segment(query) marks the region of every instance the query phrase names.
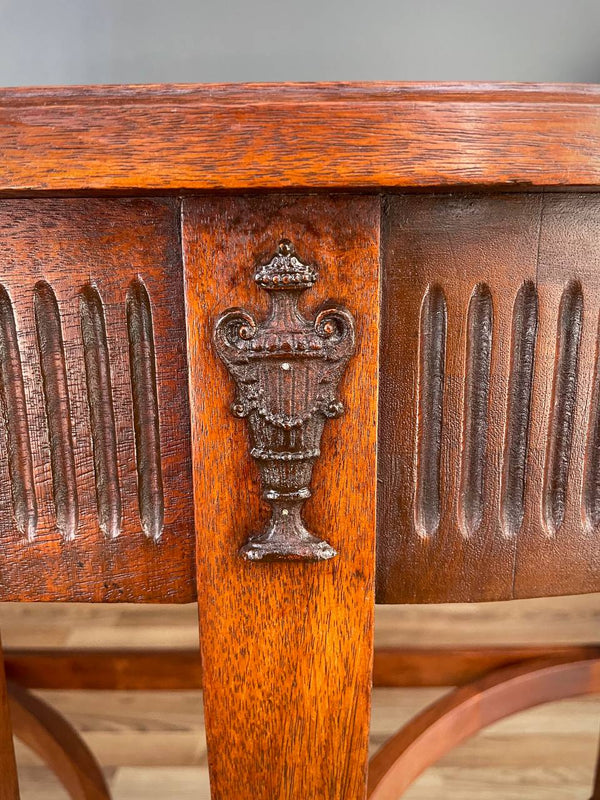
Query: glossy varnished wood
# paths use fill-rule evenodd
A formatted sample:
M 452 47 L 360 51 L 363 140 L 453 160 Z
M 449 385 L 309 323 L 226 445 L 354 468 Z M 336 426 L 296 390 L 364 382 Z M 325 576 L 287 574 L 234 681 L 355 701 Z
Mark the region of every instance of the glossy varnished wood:
M 200 654 L 197 649 L 162 650 L 66 649 L 37 649 L 15 650 L 11 648 L 5 652 L 5 666 L 8 679 L 30 689 L 129 691 L 187 691 L 202 689 L 202 671 Z M 373 687 L 422 687 L 462 685 L 480 678 L 493 670 L 546 658 L 577 660 L 600 656 L 600 646 L 585 645 L 508 646 L 472 647 L 375 648 L 373 662 Z
M 600 96 L 598 87 L 367 85 L 305 85 L 4 90 L 0 94 L 0 195 L 172 194 L 225 189 L 230 193 L 186 200 L 182 240 L 176 199 L 150 201 L 5 199 L 0 205 L 0 448 L 0 599 L 191 600 L 198 582 L 213 795 L 217 798 L 360 798 L 364 794 L 371 654 L 375 479 L 379 477 L 378 596 L 384 602 L 429 602 L 520 597 L 600 589 L 597 537 L 600 515 L 599 318 L 597 283 L 600 233 Z M 322 281 L 302 309 L 312 312 L 325 297 L 347 306 L 357 320 L 357 352 L 339 389 L 348 414 L 326 428 L 305 521 L 340 554 L 325 564 L 243 564 L 235 553 L 267 520 L 243 425 L 228 414 L 233 388 L 210 346 L 216 315 L 233 304 L 265 314 L 251 274 L 289 236 L 303 260 L 318 265 Z M 598 684 L 583 667 L 569 674 L 514 674 L 418 719 L 412 729 L 423 745 L 407 769 L 394 760 L 401 781 L 475 726 L 557 689 Z M 194 573 L 181 247 L 186 255 L 194 456 L 197 578 Z M 379 258 L 383 266 L 379 475 L 375 468 Z M 463 653 L 446 662 L 444 675 L 462 680 L 483 667 L 482 658 Z M 381 196 L 407 187 L 422 193 L 384 198 L 383 241 L 378 241 Z M 478 194 L 425 195 L 425 188 L 478 188 Z M 391 653 L 376 680 L 392 680 L 398 661 Z M 428 681 L 422 658 L 410 653 L 401 670 L 420 669 Z M 315 189 L 318 195 L 267 195 L 272 190 Z M 590 193 L 541 193 L 584 186 Z M 327 196 L 332 189 L 365 193 Z
M 387 200 L 384 218 L 379 474 L 378 597 L 381 602 L 433 602 L 489 600 L 597 591 L 600 587 L 597 535 L 600 501 L 598 458 L 598 370 L 597 337 L 600 310 L 597 277 L 600 260 L 600 197 L 596 194 L 536 194 L 403 196 Z
M 369 800 L 399 800 L 419 774 L 453 748 L 489 725 L 509 715 L 540 704 L 566 698 L 600 692 L 600 661 L 596 658 L 571 663 L 546 661 L 515 666 L 493 672 L 481 680 L 455 690 L 434 703 L 415 717 L 394 736 L 390 738 L 372 759 L 369 771 Z
M 218 800 L 313 797 L 352 800 L 364 796 L 372 654 L 372 607 L 375 505 L 374 501 L 377 370 L 379 208 L 374 198 L 269 196 L 262 198 L 212 198 L 184 201 L 183 228 L 197 527 L 198 584 L 203 587 L 199 603 L 209 755 L 213 796 Z M 268 511 L 259 501 L 257 470 L 249 455 L 246 427 L 228 411 L 235 394 L 226 371 L 215 355 L 210 359 L 212 329 L 217 315 L 232 304 L 252 309 L 260 318 L 267 306 L 253 280 L 255 265 L 267 262 L 281 237 L 293 240 L 300 259 L 317 267 L 321 277 L 302 307 L 312 312 L 326 300 L 345 305 L 356 320 L 356 350 L 339 388 L 347 413 L 326 426 L 313 481 L 313 496 L 305 508 L 306 523 L 317 533 L 324 532 L 339 556 L 322 563 L 247 563 L 239 557 L 238 550 L 249 534 L 260 529 Z
M 582 186 L 600 184 L 600 88 L 588 85 L 559 86 L 466 84 L 324 84 L 302 84 L 59 88 L 53 89 L 4 89 L 0 94 L 0 136 L 3 158 L 0 168 L 0 193 L 28 193 L 34 191 L 163 191 L 222 189 L 391 187 L 461 185 L 495 185 Z
M 0 425 L 0 447 L 8 456 L 0 460 L 0 598 L 13 600 L 184 601 L 194 598 L 193 525 L 184 317 L 178 203 L 172 200 L 36 200 L 0 201 L 0 394 L 4 424 Z

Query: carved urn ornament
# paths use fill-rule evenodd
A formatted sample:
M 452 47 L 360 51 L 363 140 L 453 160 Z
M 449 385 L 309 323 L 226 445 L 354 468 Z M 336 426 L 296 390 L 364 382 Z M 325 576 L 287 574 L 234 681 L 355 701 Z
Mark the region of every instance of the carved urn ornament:
M 251 443 L 251 454 L 259 466 L 263 495 L 271 506 L 271 518 L 262 532 L 250 539 L 239 552 L 247 560 L 295 560 L 318 561 L 333 558 L 337 554 L 333 547 L 307 530 L 301 516 L 302 505 L 309 497 L 313 466 L 320 453 L 320 443 L 325 421 L 341 415 L 344 409 L 336 394 L 337 387 L 354 348 L 355 338 L 353 317 L 347 309 L 333 306 L 320 309 L 313 321 L 303 317 L 298 308 L 300 294 L 314 285 L 318 270 L 298 260 L 290 241 L 283 240 L 269 263 L 258 268 L 254 276 L 256 283 L 269 294 L 270 306 L 267 318 L 259 323 L 245 309 L 233 308 L 220 315 L 214 327 L 214 346 L 235 382 L 237 395 L 231 409 L 234 415 L 247 419 Z

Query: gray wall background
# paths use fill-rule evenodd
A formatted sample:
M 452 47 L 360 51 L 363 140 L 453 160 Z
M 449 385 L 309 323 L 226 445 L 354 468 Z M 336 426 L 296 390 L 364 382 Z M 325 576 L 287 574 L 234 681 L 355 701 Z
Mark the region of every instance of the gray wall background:
M 0 86 L 96 83 L 357 80 L 442 80 L 600 82 L 600 0 L 294 0 L 221 0 L 217 2 L 198 0 L 0 0 Z

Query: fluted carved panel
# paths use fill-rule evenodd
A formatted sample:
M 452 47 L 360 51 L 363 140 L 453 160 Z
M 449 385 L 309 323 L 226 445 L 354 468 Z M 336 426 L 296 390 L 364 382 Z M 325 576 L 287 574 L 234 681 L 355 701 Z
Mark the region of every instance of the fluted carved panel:
M 564 289 L 560 303 L 556 336 L 555 366 L 553 384 L 552 404 L 549 419 L 547 448 L 543 489 L 543 510 L 544 520 L 549 532 L 554 535 L 564 522 L 573 431 L 575 423 L 575 413 L 578 377 L 578 356 L 582 329 L 583 299 L 581 285 L 576 281 L 571 281 Z
M 0 202 L 0 399 L 2 422 L 0 430 L 0 492 L 0 599 L 187 600 L 193 598 L 193 524 L 184 319 L 177 204 L 169 201 L 45 200 L 41 201 Z
M 53 490 L 53 498 L 57 527 L 66 540 L 75 538 L 78 522 L 78 494 L 74 458 L 71 414 L 60 313 L 57 301 L 51 286 L 42 280 L 34 287 L 34 310 L 49 442 Z
M 470 299 L 467 315 L 467 343 L 465 361 L 465 386 L 464 390 L 460 498 L 459 512 L 464 535 L 469 536 L 478 530 L 482 520 L 485 498 L 484 469 L 487 452 L 487 435 L 489 423 L 489 404 L 491 349 L 493 330 L 493 303 L 491 293 L 486 283 L 476 284 Z
M 4 421 L 6 431 L 8 464 L 12 494 L 12 509 L 17 527 L 20 533 L 31 541 L 36 535 L 38 512 L 34 482 L 31 444 L 22 366 L 14 313 L 11 300 L 4 286 L 0 286 L 0 388 Z
M 419 345 L 419 402 L 417 422 L 417 441 L 415 491 L 415 519 L 417 531 L 424 537 L 434 533 L 438 527 L 440 516 L 440 462 L 443 408 L 446 329 L 446 303 L 443 291 L 439 286 L 435 285 L 427 288 L 421 307 Z
M 390 200 L 383 240 L 384 273 L 380 416 L 378 571 L 378 599 L 385 602 L 472 600 L 600 590 L 600 290 L 600 197 L 596 195 L 522 195 L 399 197 Z
M 164 513 L 164 504 L 160 444 L 159 416 L 156 375 L 155 350 L 152 313 L 149 295 L 142 281 L 138 278 L 133 281 L 127 294 L 127 316 L 130 370 L 132 391 L 138 484 L 138 498 L 141 524 L 146 535 L 157 541 L 162 536 Z
M 522 524 L 524 513 L 527 460 L 529 440 L 532 386 L 538 319 L 538 303 L 536 287 L 532 281 L 525 281 L 517 292 L 513 308 L 510 344 L 510 362 L 508 378 L 508 392 L 502 474 L 501 505 L 501 518 L 504 534 L 511 536 L 517 534 Z
M 86 376 L 86 384 L 93 446 L 95 479 L 99 526 L 106 535 L 113 538 L 119 535 L 121 528 L 121 495 L 118 468 L 117 440 L 112 391 L 110 356 L 107 340 L 104 307 L 97 287 L 88 284 L 81 290 L 80 299 L 81 326 Z

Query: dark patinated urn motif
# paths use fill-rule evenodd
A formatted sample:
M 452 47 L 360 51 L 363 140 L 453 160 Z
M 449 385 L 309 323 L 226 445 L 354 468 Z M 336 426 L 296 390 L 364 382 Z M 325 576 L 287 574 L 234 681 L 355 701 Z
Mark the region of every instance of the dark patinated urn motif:
M 347 309 L 334 306 L 321 309 L 312 322 L 303 317 L 298 308 L 299 294 L 314 285 L 318 271 L 297 258 L 290 242 L 283 239 L 270 263 L 259 267 L 254 276 L 256 283 L 270 294 L 270 310 L 266 319 L 258 324 L 247 310 L 236 308 L 227 310 L 217 320 L 214 330 L 214 341 L 217 352 L 235 381 L 237 394 L 231 410 L 235 415 L 248 420 L 253 458 L 258 462 L 264 498 L 271 504 L 271 517 L 264 530 L 241 548 L 241 555 L 248 560 L 325 560 L 337 555 L 331 545 L 307 531 L 301 516 L 302 505 L 309 496 L 313 466 L 320 453 L 320 443 L 325 421 L 343 414 L 343 405 L 336 396 L 337 387 L 354 348 L 354 319 Z

